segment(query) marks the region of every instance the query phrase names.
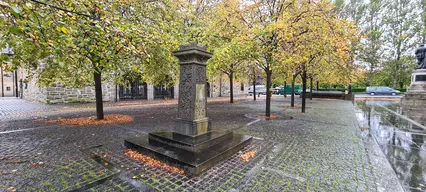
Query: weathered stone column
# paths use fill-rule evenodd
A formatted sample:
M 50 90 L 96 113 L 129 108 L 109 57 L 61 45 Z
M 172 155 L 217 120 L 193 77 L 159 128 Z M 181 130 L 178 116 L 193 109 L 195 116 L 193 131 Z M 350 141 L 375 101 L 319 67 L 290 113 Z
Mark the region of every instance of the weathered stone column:
M 206 91 L 206 62 L 212 55 L 205 50 L 207 49 L 196 44 L 188 44 L 190 45 L 181 46 L 179 51 L 174 52 L 174 56 L 178 57 L 180 62 L 180 73 L 179 94 L 179 98 L 178 107 L 179 105 L 177 124 L 175 128 L 175 132 L 187 135 L 198 135 L 206 133 L 210 130 L 209 122 L 206 116 L 207 111 L 206 108 L 207 102 Z
M 147 87 L 147 100 L 152 101 L 150 100 L 154 100 L 154 86 L 150 84 L 148 84 Z
M 176 84 L 173 89 L 174 93 L 173 92 L 174 99 L 178 99 L 179 97 L 179 84 Z

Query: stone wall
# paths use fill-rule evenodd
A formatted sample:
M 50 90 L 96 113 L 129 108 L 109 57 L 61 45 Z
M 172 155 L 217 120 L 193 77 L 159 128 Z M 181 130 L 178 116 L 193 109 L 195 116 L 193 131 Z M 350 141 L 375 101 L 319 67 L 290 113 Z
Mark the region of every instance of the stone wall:
M 230 88 L 229 79 L 227 75 L 222 75 L 222 77 L 221 78 L 217 78 L 212 82 L 210 82 L 210 96 L 213 97 L 217 97 L 221 96 L 224 97 L 228 97 L 230 94 Z M 248 83 L 244 83 L 243 81 L 243 90 L 241 90 L 241 82 L 234 80 L 233 87 L 234 97 L 237 96 L 246 95 L 248 92 Z M 219 87 L 222 86 L 222 88 Z M 221 91 L 221 95 L 220 93 Z
M 94 86 L 90 86 L 81 88 L 72 88 L 57 86 L 59 87 L 52 87 L 42 88 L 38 86 L 34 79 L 28 83 L 27 87 L 24 86 L 23 98 L 26 100 L 52 104 L 61 103 L 78 103 L 95 102 L 95 90 Z M 103 82 L 102 89 L 103 101 L 114 101 L 115 97 L 115 87 L 112 83 L 108 82 Z
M 23 99 L 31 101 L 47 103 L 46 102 L 47 97 L 46 88 L 42 88 L 38 87 L 35 79 L 32 79 L 31 81 L 23 85 L 23 93 L 22 95 Z

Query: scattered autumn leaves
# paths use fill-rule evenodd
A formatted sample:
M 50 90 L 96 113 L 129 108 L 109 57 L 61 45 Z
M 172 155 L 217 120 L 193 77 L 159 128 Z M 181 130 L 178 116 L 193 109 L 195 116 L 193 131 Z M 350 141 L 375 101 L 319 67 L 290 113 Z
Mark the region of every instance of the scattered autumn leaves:
M 275 114 L 270 114 L 270 117 L 267 117 L 265 114 L 261 113 L 263 114 L 253 113 L 249 113 L 251 114 L 246 114 L 246 117 L 254 119 L 269 119 L 267 120 L 274 119 L 279 119 L 280 117 L 279 115 Z
M 128 123 L 134 121 L 134 117 L 129 115 L 111 114 L 109 115 L 105 115 L 104 120 L 97 120 L 96 117 L 89 117 L 69 118 L 60 118 L 56 119 L 46 120 L 46 122 L 51 123 L 65 125 L 88 126 L 86 125 L 104 125 L 109 124 Z M 33 120 L 36 121 L 44 121 L 42 120 Z
M 167 164 L 160 161 L 144 155 L 135 151 L 128 149 L 127 148 L 124 152 L 126 156 L 127 156 L 134 159 L 144 163 L 149 166 L 153 167 L 157 167 L 162 168 L 173 173 L 184 174 L 184 170 L 168 165 Z
M 240 155 L 240 156 L 244 162 L 248 162 L 250 158 L 253 158 L 256 154 L 257 153 L 256 150 L 251 150 L 245 153 Z

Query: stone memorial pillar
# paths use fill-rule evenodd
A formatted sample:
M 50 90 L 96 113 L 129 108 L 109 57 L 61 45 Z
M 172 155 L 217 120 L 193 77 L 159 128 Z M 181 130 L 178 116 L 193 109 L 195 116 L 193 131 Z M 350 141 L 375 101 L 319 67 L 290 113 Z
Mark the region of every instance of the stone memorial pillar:
M 187 175 L 197 175 L 227 159 L 250 143 L 252 137 L 242 135 L 227 131 L 223 131 L 216 129 L 212 130 L 207 114 L 206 77 L 206 62 L 212 55 L 207 52 L 206 48 L 195 44 L 188 44 L 190 45 L 181 46 L 179 51 L 174 52 L 174 55 L 179 58 L 180 64 L 180 73 L 179 92 L 178 115 L 173 132 L 152 132 L 144 136 L 125 139 L 125 146 L 183 169 Z
M 174 94 L 174 99 L 178 99 L 179 97 L 179 84 L 176 84 L 174 87 L 173 92 L 174 90 L 173 96 Z
M 154 95 L 155 93 L 154 86 L 150 84 L 148 84 L 147 87 L 147 100 L 150 101 L 154 100 Z
M 178 112 L 178 122 L 175 128 L 175 132 L 188 135 L 198 135 L 206 133 L 210 130 L 208 118 L 206 116 L 207 95 L 206 94 L 206 62 L 212 55 L 205 50 L 207 49 L 196 44 L 189 44 L 181 47 L 179 51 L 174 52 L 174 56 L 178 57 L 180 62 L 180 72 Z

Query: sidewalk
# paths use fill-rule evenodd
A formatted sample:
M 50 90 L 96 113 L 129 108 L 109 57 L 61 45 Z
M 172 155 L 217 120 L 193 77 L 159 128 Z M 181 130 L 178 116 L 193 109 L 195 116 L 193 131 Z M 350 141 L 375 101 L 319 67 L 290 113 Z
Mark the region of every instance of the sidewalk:
M 0 99 L 0 120 L 21 119 L 33 118 L 36 117 L 63 114 L 85 112 L 96 112 L 96 103 L 79 103 L 57 104 L 49 104 L 37 103 L 15 98 L 6 98 L 4 99 Z M 166 106 L 173 105 L 177 105 L 178 100 L 172 99 L 168 100 L 160 99 L 150 101 L 144 100 L 126 100 L 118 102 L 104 102 L 104 111 L 133 108 L 146 107 Z M 216 97 L 214 98 L 208 98 L 208 102 L 229 102 L 229 97 Z M 248 97 L 244 96 L 234 97 L 234 102 L 250 99 Z
M 0 134 L 0 191 L 12 187 L 20 191 L 193 191 L 377 191 L 377 169 L 373 169 L 367 154 L 355 114 L 355 109 L 351 102 L 338 100 L 320 100 L 308 101 L 307 114 L 301 114 L 299 109 L 288 109 L 289 99 L 274 98 L 272 102 L 272 112 L 280 117 L 273 120 L 260 120 L 245 118 L 246 113 L 264 113 L 264 100 L 252 101 L 250 96 L 232 105 L 227 103 L 227 99 L 221 98 L 208 105 L 208 115 L 212 122 L 214 129 L 226 129 L 256 137 L 254 141 L 240 153 L 197 177 L 189 177 L 168 171 L 160 167 L 154 167 L 139 162 L 124 155 L 123 138 L 145 134 L 152 131 L 169 131 L 173 129 L 173 120 L 176 115 L 176 101 L 154 103 L 150 108 L 138 108 L 139 113 L 134 115 L 136 120 L 130 124 L 80 127 L 48 125 L 36 129 L 10 133 Z M 112 112 L 127 114 L 134 113 L 125 109 L 132 106 L 132 102 L 118 109 L 110 108 Z M 246 162 L 239 156 L 252 150 L 257 154 Z M 286 116 L 292 116 L 294 119 L 289 120 Z

